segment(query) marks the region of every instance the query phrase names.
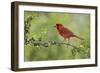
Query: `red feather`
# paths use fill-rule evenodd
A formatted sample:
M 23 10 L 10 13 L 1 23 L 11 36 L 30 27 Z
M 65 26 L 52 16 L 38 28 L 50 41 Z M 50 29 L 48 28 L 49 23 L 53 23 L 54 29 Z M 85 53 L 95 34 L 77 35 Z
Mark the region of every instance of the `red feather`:
M 81 40 L 84 40 L 82 38 L 76 35 L 70 30 L 67 28 L 66 28 L 61 24 L 56 24 L 56 27 L 60 35 L 65 39 L 70 39 L 71 37 L 75 37 Z

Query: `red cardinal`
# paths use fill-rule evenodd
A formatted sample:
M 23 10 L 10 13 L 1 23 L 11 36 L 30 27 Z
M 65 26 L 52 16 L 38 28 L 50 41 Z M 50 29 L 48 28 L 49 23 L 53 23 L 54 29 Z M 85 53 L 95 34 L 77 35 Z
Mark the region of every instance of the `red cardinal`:
M 66 28 L 61 24 L 56 24 L 56 26 L 55 26 L 57 29 L 59 33 L 64 39 L 64 40 L 68 39 L 68 42 L 71 37 L 75 37 L 81 40 L 84 40 L 82 38 L 76 35 L 70 30 L 67 28 Z

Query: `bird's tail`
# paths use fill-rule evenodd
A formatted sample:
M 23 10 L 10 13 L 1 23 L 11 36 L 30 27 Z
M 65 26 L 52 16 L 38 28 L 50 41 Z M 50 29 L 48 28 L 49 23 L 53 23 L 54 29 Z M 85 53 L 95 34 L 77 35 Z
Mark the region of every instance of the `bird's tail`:
M 75 35 L 73 36 L 81 40 L 85 40 L 84 39 L 78 36 Z

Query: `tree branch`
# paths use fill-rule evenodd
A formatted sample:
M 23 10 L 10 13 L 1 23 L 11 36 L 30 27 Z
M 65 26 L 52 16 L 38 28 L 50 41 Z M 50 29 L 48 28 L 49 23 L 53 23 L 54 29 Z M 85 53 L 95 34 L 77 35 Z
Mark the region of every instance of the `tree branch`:
M 28 43 L 26 44 L 31 43 L 35 46 L 42 46 L 47 47 L 51 45 L 58 45 L 62 44 L 70 46 L 74 48 L 78 48 L 76 49 L 80 48 L 75 46 L 74 45 L 61 42 L 53 41 L 48 41 L 36 40 L 32 38 L 33 39 L 31 39 L 26 42 Z

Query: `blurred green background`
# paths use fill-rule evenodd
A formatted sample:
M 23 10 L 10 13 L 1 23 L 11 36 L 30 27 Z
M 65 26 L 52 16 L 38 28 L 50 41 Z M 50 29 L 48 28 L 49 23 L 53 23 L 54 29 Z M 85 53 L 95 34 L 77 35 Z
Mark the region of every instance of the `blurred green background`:
M 90 15 L 88 14 L 72 13 L 56 12 L 46 12 L 30 11 L 25 11 L 24 14 L 24 45 L 24 61 L 37 61 L 54 60 L 61 60 L 78 59 L 85 59 L 90 58 Z M 63 41 L 63 37 L 59 35 L 57 30 L 54 26 L 57 24 L 55 23 L 60 23 L 64 25 L 64 26 L 68 28 L 74 33 L 78 36 L 79 36 L 85 39 L 82 41 L 76 38 L 71 38 L 70 40 L 70 44 L 75 46 L 79 48 L 74 48 L 70 46 L 62 44 L 57 45 L 55 44 L 50 44 L 44 43 L 44 45 L 34 43 L 34 41 L 46 42 L 50 41 L 61 42 L 67 43 L 67 38 L 66 41 Z M 30 41 L 32 42 L 27 42 Z

